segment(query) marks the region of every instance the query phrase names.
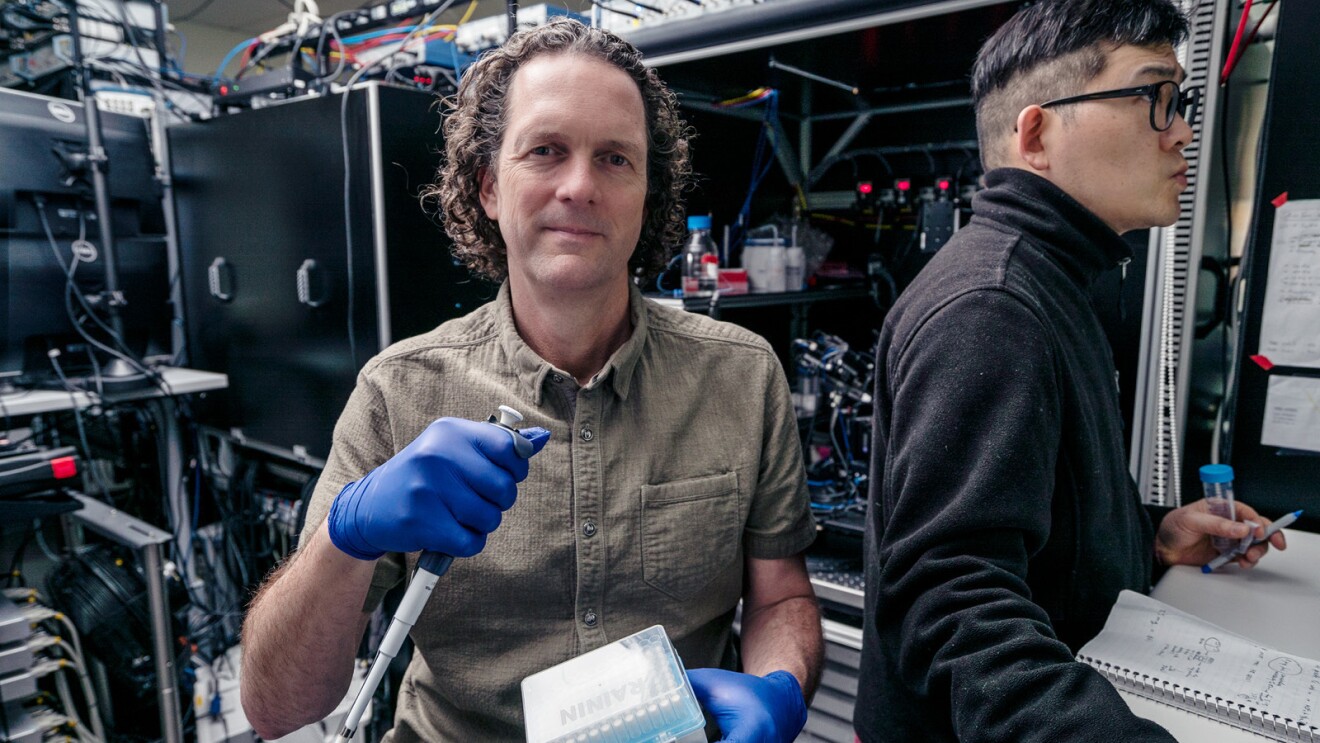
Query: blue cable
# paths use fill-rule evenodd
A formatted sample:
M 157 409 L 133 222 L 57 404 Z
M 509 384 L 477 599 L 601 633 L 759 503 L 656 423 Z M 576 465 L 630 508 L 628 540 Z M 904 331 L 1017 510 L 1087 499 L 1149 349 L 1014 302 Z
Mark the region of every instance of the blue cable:
M 201 491 L 201 479 L 202 475 L 200 462 L 194 465 L 194 498 L 192 516 L 192 530 L 194 537 L 198 526 Z
M 343 38 L 342 43 L 346 45 L 368 40 L 379 37 L 397 33 L 408 33 L 415 29 L 416 25 L 398 28 L 384 29 Z
M 180 49 L 177 57 L 173 62 L 173 66 L 176 71 L 182 73 L 184 62 L 186 58 L 187 41 L 185 35 L 176 29 L 175 32 L 178 36 L 180 40 Z
M 778 90 L 772 90 L 763 101 L 766 105 L 765 115 L 763 119 L 753 160 L 748 192 L 739 213 L 739 232 L 731 242 L 731 248 L 742 244 L 750 218 L 752 200 L 760 184 L 772 169 L 774 160 L 772 147 L 767 155 L 767 146 L 772 134 L 772 122 L 777 121 Z
M 106 87 L 100 87 L 95 90 L 98 92 L 118 92 L 122 93 L 140 95 L 148 97 L 152 97 L 153 93 L 140 89 L 136 89 L 117 86 L 108 86 Z
M 763 121 L 759 134 L 755 153 L 752 162 L 752 168 L 749 180 L 749 189 L 739 213 L 744 217 L 743 224 L 750 213 L 750 204 L 759 182 L 757 177 L 758 171 L 762 168 L 761 164 L 764 154 L 767 137 L 766 133 L 767 129 L 765 122 Z
M 656 276 L 655 282 L 656 290 L 662 294 L 666 292 L 662 285 L 662 279 L 665 274 L 672 269 L 675 263 L 683 258 L 683 252 L 680 248 L 680 251 L 668 261 L 665 268 Z
M 257 38 L 253 37 L 242 42 L 237 45 L 224 57 L 212 79 L 214 84 L 219 84 L 222 73 L 235 56 L 254 42 Z
M 853 459 L 851 446 L 848 434 L 848 419 L 844 416 L 840 416 L 841 420 L 841 433 L 845 451 L 843 452 L 845 459 L 845 463 L 850 464 Z
M 457 55 L 456 38 L 456 32 L 448 42 L 450 49 L 452 62 L 456 80 L 461 83 L 463 70 Z

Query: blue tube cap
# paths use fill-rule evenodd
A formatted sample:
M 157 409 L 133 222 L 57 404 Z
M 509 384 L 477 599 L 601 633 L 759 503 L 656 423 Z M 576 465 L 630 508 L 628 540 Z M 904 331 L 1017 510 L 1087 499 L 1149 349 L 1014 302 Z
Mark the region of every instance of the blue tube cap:
M 1204 483 L 1222 483 L 1234 481 L 1234 473 L 1233 469 L 1230 465 L 1218 464 L 1203 465 L 1199 470 L 1200 479 Z
M 687 226 L 689 230 L 702 229 L 709 230 L 712 225 L 712 218 L 708 215 L 692 215 L 687 218 Z

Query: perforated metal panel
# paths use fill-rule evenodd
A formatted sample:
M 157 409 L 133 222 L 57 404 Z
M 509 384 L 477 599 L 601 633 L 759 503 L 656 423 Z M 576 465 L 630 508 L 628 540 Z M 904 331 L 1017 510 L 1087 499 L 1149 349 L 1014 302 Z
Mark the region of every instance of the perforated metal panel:
M 838 622 L 824 619 L 822 623 L 826 641 L 825 658 L 820 685 L 810 707 L 806 726 L 797 739 L 797 743 L 852 743 L 855 738 L 852 721 L 857 692 L 860 662 L 861 630 Z
M 1228 3 L 1205 0 L 1183 0 L 1182 5 L 1189 14 L 1192 28 L 1188 42 L 1179 51 L 1179 60 L 1188 74 L 1186 84 L 1202 87 L 1202 103 L 1193 141 L 1183 150 L 1188 162 L 1188 187 L 1180 197 L 1182 213 L 1175 225 L 1151 231 L 1150 258 L 1143 305 L 1141 349 L 1133 420 L 1136 435 L 1132 439 L 1130 467 L 1146 503 L 1181 506 L 1180 467 L 1190 365 L 1190 346 L 1195 328 L 1194 320 L 1197 273 L 1206 237 L 1209 176 L 1213 167 L 1220 95 L 1218 75 L 1223 63 L 1223 40 L 1227 31 Z

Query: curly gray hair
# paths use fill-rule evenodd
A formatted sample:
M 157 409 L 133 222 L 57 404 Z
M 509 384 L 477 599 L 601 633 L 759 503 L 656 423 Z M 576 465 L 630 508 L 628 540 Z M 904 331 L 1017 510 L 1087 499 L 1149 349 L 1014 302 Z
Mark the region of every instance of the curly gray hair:
M 635 271 L 650 277 L 663 270 L 672 252 L 680 245 L 685 229 L 682 195 L 691 185 L 691 167 L 688 142 L 693 132 L 680 117 L 676 96 L 642 60 L 640 51 L 617 35 L 561 17 L 541 27 L 514 34 L 505 45 L 487 52 L 464 73 L 457 95 L 443 101 L 448 110 L 444 125 L 446 157 L 435 182 L 422 191 L 423 203 L 440 217 L 450 238 L 454 241 L 453 254 L 473 272 L 496 282 L 507 277 L 507 249 L 497 224 L 486 216 L 480 202 L 481 171 L 495 165 L 507 123 L 508 92 L 514 73 L 532 59 L 543 54 L 581 54 L 600 59 L 619 68 L 633 79 L 641 93 L 647 125 L 647 181 L 646 212 L 639 241 L 628 265 Z

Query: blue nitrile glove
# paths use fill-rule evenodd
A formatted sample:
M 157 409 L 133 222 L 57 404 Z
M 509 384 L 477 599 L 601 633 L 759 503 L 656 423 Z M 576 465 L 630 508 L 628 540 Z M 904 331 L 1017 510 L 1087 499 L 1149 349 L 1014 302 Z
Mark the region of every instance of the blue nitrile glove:
M 762 677 L 718 669 L 690 669 L 687 674 L 699 703 L 716 721 L 721 731 L 721 740 L 733 743 L 792 743 L 806 724 L 807 710 L 800 684 L 794 675 L 785 671 L 775 671 Z
M 435 551 L 456 557 L 469 557 L 483 550 L 487 535 L 500 525 L 502 512 L 513 506 L 517 494 L 516 485 L 527 477 L 530 463 L 516 455 L 510 432 L 489 423 L 444 417 L 432 423 L 404 449 L 359 480 L 345 486 L 333 502 L 328 518 L 329 535 L 337 548 L 358 559 L 374 560 L 389 552 Z M 527 428 L 520 432 L 533 442 L 533 454 L 541 450 L 551 433 L 543 428 Z

